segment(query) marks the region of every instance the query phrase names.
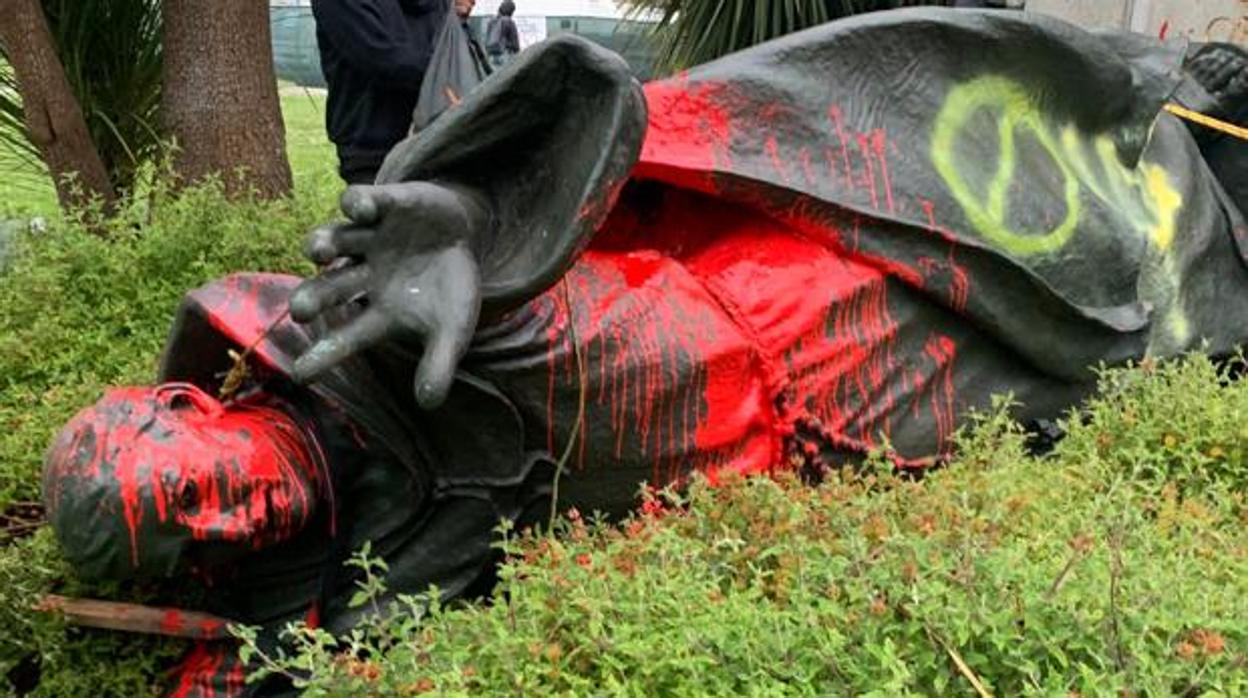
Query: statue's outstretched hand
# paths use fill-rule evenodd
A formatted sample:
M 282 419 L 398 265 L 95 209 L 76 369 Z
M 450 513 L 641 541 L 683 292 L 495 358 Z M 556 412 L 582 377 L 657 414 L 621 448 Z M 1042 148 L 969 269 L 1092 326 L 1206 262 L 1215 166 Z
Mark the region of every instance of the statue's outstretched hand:
M 301 283 L 290 299 L 290 312 L 295 322 L 308 323 L 330 310 L 363 297 L 366 307 L 344 324 L 329 331 L 295 362 L 294 379 L 305 383 L 350 356 L 384 341 L 398 341 L 423 348 L 413 387 L 418 404 L 427 409 L 440 405 L 449 390 L 456 366 L 474 334 L 481 303 L 481 282 L 477 259 L 490 225 L 488 209 L 472 192 L 423 181 L 392 184 L 350 187 L 342 196 L 342 209 L 349 221 L 318 228 L 309 235 L 306 254 L 317 264 L 337 263 L 320 275 Z

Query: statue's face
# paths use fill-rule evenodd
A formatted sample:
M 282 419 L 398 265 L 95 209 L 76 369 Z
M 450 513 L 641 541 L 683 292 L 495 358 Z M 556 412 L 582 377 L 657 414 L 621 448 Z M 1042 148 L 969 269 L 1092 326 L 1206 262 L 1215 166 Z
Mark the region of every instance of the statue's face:
M 83 575 L 115 578 L 169 576 L 188 566 L 209 566 L 284 540 L 305 527 L 315 510 L 323 479 L 316 460 L 317 448 L 289 414 L 269 406 L 225 406 L 193 385 L 171 384 L 150 388 L 122 388 L 109 391 L 97 404 L 79 414 L 63 429 L 47 455 L 44 468 L 44 496 L 53 525 L 69 558 Z

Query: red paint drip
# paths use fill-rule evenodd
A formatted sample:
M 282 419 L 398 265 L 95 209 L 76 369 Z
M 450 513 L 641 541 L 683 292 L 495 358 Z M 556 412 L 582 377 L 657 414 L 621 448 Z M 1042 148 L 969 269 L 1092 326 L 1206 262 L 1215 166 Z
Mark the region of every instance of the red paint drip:
M 566 279 L 572 306 L 570 314 L 566 303 L 553 306 L 558 317 L 551 327 L 565 327 L 573 321 L 585 355 L 599 357 L 597 380 L 578 387 L 578 372 L 564 373 L 563 385 L 589 391 L 587 402 L 605 407 L 614 437 L 611 456 L 617 459 L 624 457 L 626 445 L 635 445 L 652 460 L 655 482 L 670 480 L 682 460 L 698 452 L 694 430 L 702 418 L 699 403 L 690 401 L 690 395 L 702 381 L 701 345 L 716 336 L 715 319 L 692 313 L 687 305 L 662 302 L 688 283 L 670 261 L 653 253 L 635 252 L 602 256 L 591 251 Z M 572 353 L 568 333 L 561 333 L 551 351 L 564 358 Z
M 310 629 L 316 629 L 320 627 L 321 623 L 319 604 L 314 603 L 309 608 L 305 615 L 304 624 Z
M 800 163 L 808 186 L 813 187 L 819 183 L 813 169 L 810 153 L 808 149 L 803 147 L 799 153 Z
M 845 132 L 842 112 L 839 106 L 834 105 L 829 107 L 828 114 L 838 138 L 843 166 L 844 180 L 847 187 L 853 190 L 854 184 L 849 154 L 848 139 Z
M 965 269 L 956 261 L 956 251 L 959 243 L 955 235 L 947 229 L 937 224 L 935 214 L 935 202 L 920 197 L 919 203 L 927 218 L 928 230 L 937 234 L 948 242 L 948 250 L 945 264 L 950 275 L 949 298 L 949 304 L 952 309 L 960 313 L 965 310 L 969 298 L 970 284 L 969 276 Z
M 946 336 L 933 333 L 927 340 L 924 351 L 936 367 L 934 377 L 939 383 L 939 387 L 930 392 L 931 408 L 937 427 L 937 442 L 943 454 L 947 453 L 950 445 L 950 439 L 956 427 L 955 418 L 955 403 L 953 381 L 953 365 L 956 354 L 956 344 Z
M 205 637 L 213 637 L 223 630 L 224 624 L 219 621 L 208 619 L 204 619 L 199 622 L 198 627 L 199 632 Z
M 177 681 L 170 694 L 171 698 L 235 698 L 242 695 L 242 690 L 245 684 L 244 668 L 232 651 L 232 647 L 224 643 L 196 642 L 191 652 L 172 670 Z
M 871 146 L 879 165 L 882 176 L 887 208 L 890 213 L 896 213 L 895 205 L 886 151 L 887 136 L 884 129 L 874 129 L 871 133 Z
M 856 138 L 862 157 L 864 164 L 863 181 L 863 185 L 869 188 L 872 209 L 879 209 L 879 203 L 874 171 L 872 163 L 871 151 L 867 134 L 858 134 Z
M 790 181 L 789 175 L 783 162 L 780 156 L 777 139 L 773 136 L 768 136 L 765 142 L 765 148 L 771 161 L 772 166 L 780 180 L 786 184 Z

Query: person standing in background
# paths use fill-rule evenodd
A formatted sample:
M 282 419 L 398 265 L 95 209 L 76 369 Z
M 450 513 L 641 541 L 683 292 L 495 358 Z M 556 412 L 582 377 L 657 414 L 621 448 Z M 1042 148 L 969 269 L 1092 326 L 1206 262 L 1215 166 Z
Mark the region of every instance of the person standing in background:
M 518 29 L 513 18 L 516 7 L 512 0 L 505 0 L 500 5 L 496 16 L 490 20 L 486 32 L 486 50 L 489 55 L 491 64 L 496 68 L 506 65 L 521 50 Z
M 372 183 L 385 156 L 393 145 L 407 135 L 422 81 L 434 49 L 434 42 L 448 7 L 448 0 L 312 0 L 321 65 L 328 89 L 326 120 L 327 134 L 336 147 L 341 178 L 348 184 Z M 466 18 L 475 4 L 474 0 L 454 0 L 453 10 Z

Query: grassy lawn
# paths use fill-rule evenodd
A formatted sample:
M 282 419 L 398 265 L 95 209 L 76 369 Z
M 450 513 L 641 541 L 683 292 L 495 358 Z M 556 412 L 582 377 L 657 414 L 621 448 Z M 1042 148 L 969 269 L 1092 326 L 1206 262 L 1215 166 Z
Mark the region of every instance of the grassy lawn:
M 0 150 L 0 216 L 5 216 L 9 213 L 24 212 L 31 214 L 54 211 L 56 207 L 56 196 L 52 186 L 44 170 L 16 157 L 7 151 Z
M 323 92 L 283 85 L 281 89 L 281 102 L 286 131 L 287 152 L 297 188 L 302 189 L 322 184 L 328 179 L 336 181 L 336 157 L 333 146 L 327 139 L 324 121 L 325 97 Z
M 324 127 L 324 112 L 325 96 L 321 93 L 283 85 L 281 101 L 286 130 L 288 154 L 297 189 L 323 185 L 336 177 L 336 162 L 333 147 L 326 138 Z M 44 169 L 16 158 L 10 153 L 0 150 L 0 218 L 12 215 L 33 216 L 55 214 L 57 204 L 55 191 Z

